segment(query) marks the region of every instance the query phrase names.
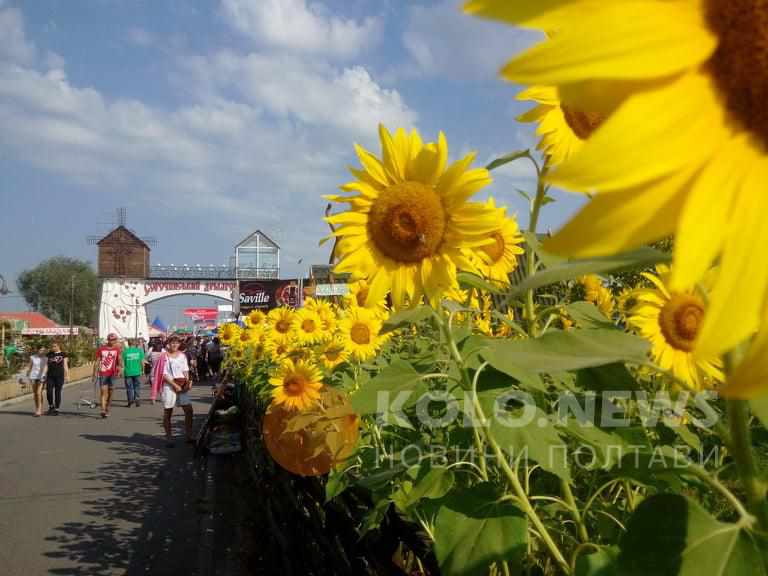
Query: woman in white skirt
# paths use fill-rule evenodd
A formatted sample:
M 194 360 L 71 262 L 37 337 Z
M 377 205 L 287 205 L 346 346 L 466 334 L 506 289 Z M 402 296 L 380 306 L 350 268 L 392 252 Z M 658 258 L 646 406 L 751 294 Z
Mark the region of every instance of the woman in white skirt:
M 164 408 L 164 417 L 163 421 L 166 437 L 166 444 L 169 448 L 174 446 L 171 430 L 171 420 L 174 407 L 179 406 L 184 410 L 186 441 L 193 444 L 194 440 L 192 435 L 193 413 L 189 391 L 191 384 L 189 377 L 189 368 L 186 355 L 179 350 L 180 341 L 177 336 L 172 336 L 168 339 L 163 374 L 163 381 L 162 400 Z
M 40 417 L 42 413 L 43 393 L 43 376 L 47 363 L 46 349 L 41 346 L 35 354 L 31 355 L 29 365 L 27 371 L 27 378 L 32 382 L 35 408 L 34 417 Z

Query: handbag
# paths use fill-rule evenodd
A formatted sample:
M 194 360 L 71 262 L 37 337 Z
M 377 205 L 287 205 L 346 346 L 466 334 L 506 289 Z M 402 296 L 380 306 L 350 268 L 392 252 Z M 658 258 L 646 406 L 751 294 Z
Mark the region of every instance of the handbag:
M 172 376 L 175 384 L 181 388 L 181 393 L 187 392 L 190 387 L 190 383 L 188 379 L 183 377 L 176 377 L 174 373 L 173 367 L 173 363 L 169 359 L 166 361 L 170 362 L 169 367 Z

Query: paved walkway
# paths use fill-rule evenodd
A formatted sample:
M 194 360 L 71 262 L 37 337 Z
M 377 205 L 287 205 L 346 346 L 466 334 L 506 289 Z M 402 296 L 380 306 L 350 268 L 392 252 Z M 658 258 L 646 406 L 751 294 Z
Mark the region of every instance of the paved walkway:
M 0 409 L 0 572 L 3 576 L 72 575 L 201 575 L 238 573 L 232 564 L 237 555 L 232 546 L 232 524 L 219 509 L 234 495 L 221 490 L 215 476 L 222 471 L 222 460 L 194 461 L 192 448 L 181 441 L 183 418 L 178 408 L 174 417 L 175 432 L 180 441 L 171 449 L 165 447 L 161 423 L 162 406 L 145 402 L 138 408 L 126 408 L 125 391 L 117 387 L 111 418 L 101 420 L 98 409 L 76 408 L 73 403 L 80 397 L 94 396 L 90 382 L 65 389 L 61 415 L 33 418 L 31 401 Z M 193 390 L 196 430 L 210 408 L 209 388 L 201 385 Z M 216 485 L 216 499 L 211 502 L 212 486 Z

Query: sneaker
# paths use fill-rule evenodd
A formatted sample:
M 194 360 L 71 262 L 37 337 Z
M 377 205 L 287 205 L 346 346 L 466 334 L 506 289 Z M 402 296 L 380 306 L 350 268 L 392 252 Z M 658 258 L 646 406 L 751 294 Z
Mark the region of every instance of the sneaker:
M 107 417 L 107 413 L 103 412 L 101 412 L 101 417 L 102 419 L 106 419 Z
M 131 407 L 133 403 L 130 400 L 127 405 L 128 409 L 129 408 Z
M 54 407 L 52 414 L 52 415 L 56 415 L 57 417 L 59 414 L 59 410 L 55 408 Z
M 137 400 L 134 404 L 135 407 L 139 407 L 140 406 L 140 402 L 138 401 Z

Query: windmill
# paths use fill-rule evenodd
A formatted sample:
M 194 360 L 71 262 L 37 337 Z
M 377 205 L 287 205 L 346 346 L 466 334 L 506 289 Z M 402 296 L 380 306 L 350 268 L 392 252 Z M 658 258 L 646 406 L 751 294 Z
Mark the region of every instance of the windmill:
M 153 237 L 142 238 L 134 231 L 127 227 L 127 208 L 118 208 L 116 212 L 116 225 L 106 236 L 87 236 L 88 245 L 98 245 L 98 273 L 100 277 L 146 277 L 149 273 L 149 259 L 150 247 L 156 246 L 157 242 Z

